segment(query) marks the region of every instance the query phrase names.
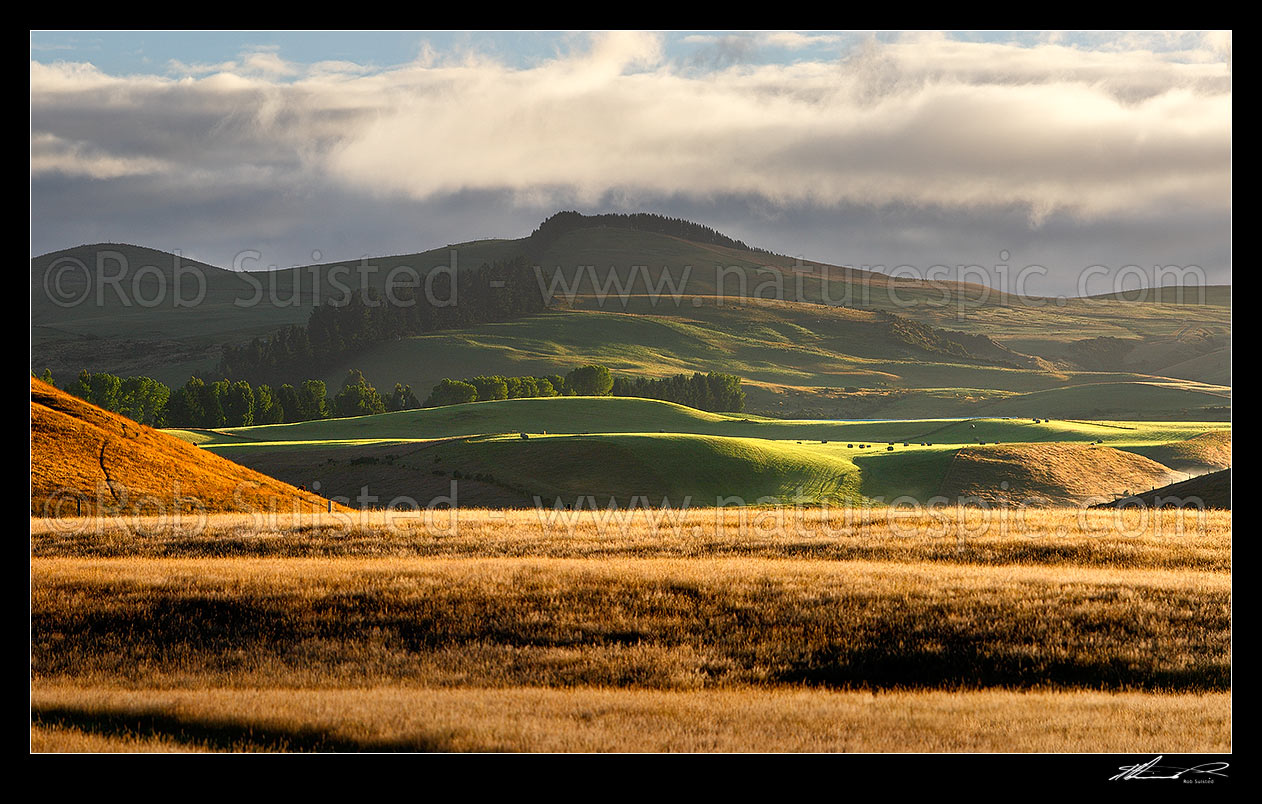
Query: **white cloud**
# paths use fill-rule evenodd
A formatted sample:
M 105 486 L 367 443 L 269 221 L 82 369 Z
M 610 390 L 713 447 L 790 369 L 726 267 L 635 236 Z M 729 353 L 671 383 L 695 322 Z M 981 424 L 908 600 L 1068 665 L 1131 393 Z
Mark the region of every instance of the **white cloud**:
M 833 34 L 806 34 L 790 31 L 766 33 L 761 38 L 764 44 L 794 50 L 820 45 L 834 44 L 840 42 L 843 37 Z
M 260 49 L 225 64 L 175 67 L 184 78 L 106 76 L 89 64 L 31 65 L 32 171 L 106 177 L 165 171 L 229 183 L 263 175 L 286 186 L 328 182 L 359 192 L 421 200 L 462 191 L 507 191 L 533 203 L 547 197 L 563 204 L 602 198 L 754 196 L 775 204 L 902 204 L 947 208 L 1024 207 L 1035 223 L 1060 210 L 1088 218 L 1178 208 L 1227 209 L 1230 187 L 1230 35 L 1114 37 L 1092 50 L 1058 36 L 1033 46 L 959 41 L 940 34 L 916 34 L 887 44 L 872 40 L 841 61 L 752 66 L 735 59 L 713 63 L 723 69 L 681 71 L 665 61 L 660 35 L 616 31 L 585 40 L 569 53 L 529 68 L 514 68 L 471 53 L 454 62 L 427 51 L 423 60 L 374 73 L 351 63 L 322 63 L 305 69 Z M 822 43 L 830 35 L 763 34 L 760 41 L 790 48 Z
M 177 59 L 170 59 L 167 64 L 168 72 L 187 75 L 202 75 L 230 71 L 238 69 L 239 65 L 237 61 L 228 61 L 216 63 L 200 63 L 192 64 L 183 62 Z
M 1232 31 L 1212 31 L 1206 33 L 1203 38 L 1203 46 L 1213 55 L 1230 61 L 1232 50 Z
M 215 63 L 200 63 L 190 64 L 172 58 L 167 64 L 168 72 L 183 75 L 202 75 L 224 73 L 233 73 L 278 78 L 294 76 L 301 72 L 298 66 L 282 59 L 273 47 L 259 47 L 240 54 L 238 59 Z M 320 69 L 333 63 L 323 62 L 313 66 L 313 69 Z
M 242 68 L 244 72 L 259 74 L 271 77 L 281 77 L 294 75 L 300 72 L 296 66 L 283 60 L 276 52 L 260 51 L 242 55 Z
M 51 173 L 95 179 L 111 179 L 129 176 L 163 173 L 172 167 L 161 160 L 142 157 L 131 157 L 109 154 L 88 143 L 69 142 L 49 133 L 37 132 L 31 136 L 31 174 L 35 176 Z

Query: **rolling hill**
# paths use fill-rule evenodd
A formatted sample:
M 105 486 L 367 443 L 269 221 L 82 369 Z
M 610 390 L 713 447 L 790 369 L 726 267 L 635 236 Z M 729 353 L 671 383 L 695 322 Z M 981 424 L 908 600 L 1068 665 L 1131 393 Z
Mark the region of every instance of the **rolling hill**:
M 1230 415 L 1230 288 L 1209 288 L 1204 298 L 1163 292 L 1143 301 L 1124 296 L 1065 299 L 1019 298 L 973 284 L 907 279 L 752 250 L 716 233 L 705 242 L 594 217 L 569 216 L 567 225 L 523 238 L 480 240 L 409 254 L 264 271 L 229 271 L 138 246 L 96 243 L 32 258 L 32 370 L 50 369 L 63 384 L 82 369 L 152 377 L 174 387 L 193 375 L 214 376 L 221 347 L 267 336 L 280 326 L 305 323 L 316 302 L 337 300 L 349 284 L 381 289 L 391 274 L 407 266 L 422 275 L 444 265 L 466 268 L 525 254 L 538 269 L 539 292 L 552 296 L 551 310 L 527 317 L 368 343 L 349 357 L 326 361 L 321 379 L 335 388 L 349 368 L 360 369 L 378 388 L 408 383 L 421 394 L 442 378 L 487 374 L 562 373 L 587 362 L 601 362 L 616 371 L 653 375 L 717 370 L 744 377 L 750 412 L 788 418 L 911 417 L 1036 415 L 1164 420 L 1227 420 Z M 87 284 L 99 265 L 107 281 Z
M 941 494 L 949 499 L 971 498 L 981 503 L 1033 506 L 1071 505 L 1140 488 L 1153 488 L 1184 477 L 1168 467 L 1134 453 L 1103 446 L 1057 443 L 991 445 L 965 448 L 957 452 L 942 482 Z
M 881 441 L 933 441 L 939 443 L 975 444 L 979 441 L 1028 442 L 1075 441 L 1086 444 L 1102 438 L 1108 446 L 1128 448 L 1185 441 L 1206 432 L 1230 433 L 1230 423 L 1180 422 L 1100 422 L 1058 419 L 986 418 L 835 420 L 789 420 L 745 414 L 712 413 L 658 400 L 614 397 L 553 397 L 516 399 L 417 409 L 367 416 L 211 430 L 169 430 L 199 444 L 227 448 L 278 442 L 303 443 L 391 441 L 444 438 L 501 433 L 591 434 L 596 433 L 680 433 L 778 440 Z
M 1007 482 L 1013 494 L 1043 494 L 1053 505 L 1077 504 L 1142 486 L 1148 488 L 1186 475 L 1158 460 L 1222 459 L 1222 445 L 1230 442 L 1230 424 L 1196 422 L 1099 422 L 1017 418 L 850 421 L 791 420 L 705 412 L 657 400 L 604 397 L 558 397 L 484 402 L 349 418 L 215 430 L 171 430 L 172 434 L 255 469 L 298 485 L 319 482 L 324 492 L 359 504 L 384 506 L 397 497 L 409 497 L 421 505 L 455 495 L 463 506 L 531 507 L 538 502 L 625 507 L 641 497 L 640 503 L 710 505 L 730 497 L 734 504 L 772 501 L 808 504 L 887 504 L 906 497 L 926 505 L 934 497 L 980 497 Z M 373 500 L 354 502 L 365 488 Z
M 336 389 L 349 368 L 360 369 L 377 387 L 390 388 L 398 381 L 426 390 L 443 378 L 482 373 L 511 375 L 562 373 L 587 362 L 599 362 L 615 372 L 661 376 L 684 372 L 718 370 L 737 374 L 745 380 L 750 412 L 795 418 L 840 418 L 1033 415 L 1164 419 L 1223 420 L 1229 418 L 1230 388 L 1129 372 L 1089 372 L 1032 365 L 1030 356 L 977 356 L 982 347 L 961 344 L 928 327 L 894 329 L 875 312 L 763 303 L 712 313 L 703 305 L 697 318 L 582 310 L 560 311 L 470 329 L 407 337 L 370 347 L 353 359 L 331 365 L 321 379 Z M 1123 392 L 1119 403 L 1097 393 L 1100 383 L 1113 383 L 1117 392 L 1136 391 L 1136 403 L 1128 406 Z M 1048 392 L 1048 398 L 1024 398 L 1037 392 Z
M 1232 509 L 1232 472 L 1228 468 L 1155 489 L 1143 494 L 1136 494 L 1093 506 L 1099 508 L 1109 507 L 1124 508 L 1149 507 L 1189 507 L 1211 509 Z
M 858 470 L 844 454 L 824 452 L 791 442 L 685 434 L 638 433 L 579 435 L 495 435 L 388 442 L 275 442 L 208 449 L 269 474 L 296 483 L 319 483 L 322 491 L 358 507 L 428 508 L 436 505 L 468 507 L 551 508 L 705 507 L 717 505 L 813 504 L 854 505 L 862 503 Z
M 1158 461 L 1177 470 L 1193 474 L 1204 474 L 1231 467 L 1232 440 L 1230 431 L 1217 432 L 1206 432 L 1186 440 L 1135 448 L 1134 451 Z
M 193 446 L 187 442 L 98 408 L 33 378 L 31 382 L 31 516 L 62 516 L 112 514 L 166 514 L 232 511 L 325 511 L 329 503 L 321 496 L 304 491 Z

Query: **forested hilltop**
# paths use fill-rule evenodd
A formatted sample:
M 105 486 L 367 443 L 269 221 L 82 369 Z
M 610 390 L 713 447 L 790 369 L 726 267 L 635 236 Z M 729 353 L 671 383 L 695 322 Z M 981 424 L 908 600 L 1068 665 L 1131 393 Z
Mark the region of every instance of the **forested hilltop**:
M 746 245 L 743 241 L 731 238 L 710 227 L 680 218 L 675 218 L 649 213 L 611 214 L 584 215 L 576 211 L 561 211 L 547 218 L 533 231 L 528 239 L 530 254 L 535 255 L 541 253 L 560 236 L 579 229 L 601 227 L 619 228 L 667 235 L 698 243 L 719 245 L 760 254 L 774 254 L 770 251 Z

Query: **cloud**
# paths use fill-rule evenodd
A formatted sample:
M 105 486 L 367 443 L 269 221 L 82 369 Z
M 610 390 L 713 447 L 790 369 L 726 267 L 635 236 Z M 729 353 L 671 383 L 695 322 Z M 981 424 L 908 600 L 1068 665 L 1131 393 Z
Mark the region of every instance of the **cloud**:
M 177 59 L 170 59 L 167 64 L 168 72 L 186 75 L 202 75 L 233 71 L 239 68 L 239 63 L 235 61 L 227 61 L 216 63 L 186 63 Z
M 112 155 L 101 150 L 89 143 L 81 142 L 69 142 L 51 134 L 41 134 L 31 137 L 31 167 L 32 175 L 51 173 L 95 179 L 111 179 L 119 177 L 163 173 L 172 167 L 158 159 Z
M 762 42 L 768 45 L 792 50 L 796 50 L 821 45 L 835 44 L 842 41 L 842 37 L 835 34 L 806 34 L 790 31 L 765 33 L 761 38 Z
M 1204 34 L 1203 41 L 1204 48 L 1214 57 L 1225 59 L 1230 62 L 1232 47 L 1232 31 L 1212 31 Z
M 241 53 L 238 59 L 215 63 L 201 63 L 189 64 L 176 59 L 169 60 L 167 64 L 168 71 L 175 74 L 192 76 L 225 73 L 281 78 L 297 75 L 300 71 L 298 66 L 282 59 L 272 46 L 260 46 L 251 50 Z M 331 62 L 322 62 L 314 67 L 328 66 Z
M 1033 227 L 1061 214 L 1086 220 L 1170 216 L 1192 209 L 1229 215 L 1231 123 L 1230 33 L 1108 38 L 1088 45 L 1069 35 L 1028 44 L 964 41 L 938 34 L 915 34 L 887 42 L 869 40 L 837 60 L 762 65 L 751 59 L 759 43 L 791 48 L 823 43 L 830 35 L 789 33 L 693 38 L 709 55 L 687 67 L 666 60 L 660 35 L 623 31 L 575 39 L 572 48 L 552 59 L 520 69 L 473 53 L 447 59 L 429 49 L 417 62 L 383 70 L 340 61 L 301 66 L 261 48 L 214 65 L 179 65 L 167 76 L 110 76 L 84 63 L 31 64 L 32 174 L 114 179 L 143 177 L 164 187 L 197 182 L 188 192 L 211 194 L 338 192 L 421 203 L 458 193 L 497 193 L 529 206 L 593 203 L 603 199 L 755 197 L 768 206 L 906 206 L 944 210 L 1021 209 Z

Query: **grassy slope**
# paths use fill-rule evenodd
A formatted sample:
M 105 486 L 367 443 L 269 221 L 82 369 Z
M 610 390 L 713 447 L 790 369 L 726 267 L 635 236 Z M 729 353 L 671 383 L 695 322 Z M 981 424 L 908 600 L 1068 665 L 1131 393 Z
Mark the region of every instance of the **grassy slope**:
M 327 501 L 165 434 L 96 407 L 31 378 L 31 514 L 72 516 L 77 512 L 76 501 L 82 501 L 82 514 L 144 511 L 148 512 L 249 510 L 257 507 L 290 510 L 297 504 L 309 509 L 325 507 Z
M 182 385 L 193 372 L 212 373 L 218 361 L 218 346 L 267 335 L 288 324 L 305 324 L 317 299 L 342 299 L 345 287 L 359 287 L 359 261 L 239 273 L 182 258 L 177 305 L 176 255 L 153 249 L 123 244 L 92 244 L 42 255 L 31 260 L 33 371 L 51 368 L 59 384 L 69 380 L 81 369 L 150 376 L 169 385 Z M 405 264 L 422 272 L 450 262 L 448 247 L 420 253 L 373 258 L 368 284 L 378 288 L 392 269 Z M 458 245 L 458 264 L 474 266 L 518 253 L 514 241 L 488 240 Z M 83 264 L 94 277 L 99 255 L 121 253 L 124 263 L 105 256 L 104 275 L 122 288 L 122 297 L 111 283 L 85 285 Z M 59 305 L 55 299 L 77 302 Z
M 413 442 L 276 442 L 211 448 L 224 456 L 293 483 L 308 485 L 332 496 L 354 498 L 365 486 L 381 506 L 398 497 L 409 497 L 423 505 L 456 493 L 461 505 L 531 506 L 535 504 L 597 507 L 639 505 L 697 505 L 807 502 L 860 503 L 859 473 L 845 454 L 824 452 L 790 442 L 683 434 L 642 434 L 534 436 L 525 441 L 516 436 L 493 436 Z
M 98 337 L 148 341 L 189 340 L 207 344 L 246 340 L 290 323 L 305 323 L 318 298 L 338 300 L 343 294 L 342 286 L 359 288 L 359 261 L 261 271 L 236 272 L 180 258 L 181 307 L 175 304 L 176 255 L 149 248 L 118 244 L 92 244 L 55 252 L 32 259 L 32 323 L 45 337 Z M 374 258 L 368 261 L 376 270 L 364 273 L 372 287 L 380 287 L 391 270 L 402 265 L 415 267 L 420 273 L 449 262 L 449 249 L 443 248 L 420 253 Z M 491 240 L 459 245 L 465 265 L 475 266 L 517 251 L 509 241 Z M 111 283 L 85 287 L 80 262 L 94 273 L 99 254 L 121 253 L 125 271 L 114 257 L 105 258 L 104 274 L 122 288 L 122 298 Z M 68 300 L 84 297 L 84 303 L 65 305 L 56 303 L 52 294 Z M 136 300 L 160 299 L 158 304 L 140 303 Z M 262 288 L 262 303 L 248 303 L 258 298 Z
M 1230 436 L 1230 424 L 1056 421 L 1021 419 L 854 421 L 790 421 L 705 412 L 654 400 L 583 396 L 480 403 L 334 420 L 222 430 L 173 432 L 220 454 L 298 485 L 319 482 L 324 493 L 353 499 L 365 485 L 384 504 L 399 495 L 425 502 L 451 493 L 451 480 L 459 480 L 462 505 L 530 505 L 536 496 L 549 502 L 591 496 L 603 507 L 611 498 L 624 506 L 635 496 L 647 497 L 656 505 L 667 497 L 676 505 L 689 496 L 692 505 L 712 504 L 720 497 L 738 497 L 749 504 L 762 498 L 832 503 L 911 496 L 922 503 L 943 492 L 943 481 L 958 449 L 981 442 L 1071 444 L 1105 443 L 1099 448 L 1191 460 L 1187 442 L 1219 445 Z M 1050 491 L 1058 503 L 1098 498 L 1125 489 L 1088 453 L 1076 453 Z M 991 465 L 990 479 L 995 487 L 1016 469 L 1012 460 Z M 1165 468 L 1131 454 L 1150 469 L 1145 478 L 1165 482 Z
M 1092 300 L 1119 300 L 1133 303 L 1154 302 L 1169 304 L 1183 304 L 1187 303 L 1212 305 L 1226 307 L 1231 307 L 1231 286 L 1209 286 L 1202 288 L 1190 287 L 1166 286 L 1161 288 L 1143 289 L 1086 297 Z
M 1015 377 L 962 367 L 947 359 L 904 361 L 893 343 L 871 350 L 852 332 L 834 340 L 817 301 L 824 297 L 820 277 L 828 276 L 827 297 L 850 306 L 890 311 L 943 329 L 990 336 L 1034 354 L 1059 355 L 1066 343 L 1084 338 L 1107 336 L 1156 340 L 1177 338 L 1190 328 L 1209 335 L 1230 336 L 1230 308 L 1222 304 L 1230 288 L 1209 288 L 1208 304 L 1178 303 L 1164 295 L 1145 303 L 1108 298 L 1062 300 L 1020 299 L 974 286 L 892 282 L 883 275 L 825 267 L 797 285 L 796 280 L 755 269 L 741 294 L 734 279 L 723 285 L 716 280 L 715 265 L 771 265 L 791 270 L 791 263 L 771 257 L 707 253 L 707 247 L 614 230 L 585 230 L 565 236 L 553 248 L 554 263 L 559 265 L 588 264 L 615 269 L 628 293 L 611 284 L 599 298 L 587 282 L 573 302 L 585 309 L 673 318 L 707 333 L 721 332 L 730 343 L 690 343 L 696 335 L 681 326 L 675 339 L 682 342 L 661 358 L 621 352 L 615 346 L 648 342 L 635 338 L 610 339 L 616 348 L 606 350 L 604 338 L 555 332 L 540 338 L 526 333 L 473 335 L 464 358 L 499 362 L 542 361 L 569 354 L 595 355 L 616 365 L 622 359 L 653 373 L 664 363 L 676 370 L 704 370 L 707 360 L 729 365 L 753 381 L 808 387 L 893 385 L 897 387 L 1026 390 L 1090 381 L 1054 373 L 1036 379 Z M 629 266 L 639 263 L 658 266 L 694 266 L 682 295 L 645 295 L 645 282 L 629 283 Z M 1229 384 L 1231 375 L 1220 364 L 1179 362 L 1172 376 Z M 803 301 L 807 304 L 761 302 L 759 297 Z M 723 293 L 721 305 L 708 294 Z M 618 327 L 605 316 L 601 326 Z M 762 359 L 767 352 L 777 352 L 772 360 Z M 659 273 L 649 279 L 658 288 Z M 681 281 L 682 269 L 671 274 Z
M 530 483 L 546 501 L 583 489 L 602 504 L 611 498 L 624 502 L 639 495 L 657 506 L 667 496 L 676 504 L 707 505 L 732 496 L 748 504 L 759 502 L 785 503 L 798 499 L 835 503 L 859 503 L 858 474 L 853 464 L 843 457 L 824 454 L 800 445 L 749 438 L 714 437 L 685 434 L 640 434 L 605 436 L 560 436 L 534 437 L 526 444 L 516 437 L 494 437 L 461 443 L 488 472 L 502 473 L 517 484 Z
M 1103 438 L 1112 446 L 1183 440 L 1208 431 L 1230 431 L 1230 423 L 1180 422 L 1104 422 L 1024 419 L 829 421 L 777 419 L 740 414 L 710 413 L 659 400 L 606 397 L 556 397 L 543 399 L 517 399 L 396 412 L 372 416 L 226 429 L 219 431 L 171 431 L 199 433 L 204 443 L 220 446 L 250 442 L 423 439 L 498 433 L 684 433 L 752 438 L 874 441 L 931 440 L 940 443 L 969 444 L 981 440 L 1019 441 L 1092 440 Z
M 685 315 L 643 314 L 585 310 L 557 312 L 467 330 L 412 337 L 380 345 L 326 371 L 325 382 L 336 387 L 350 367 L 362 370 L 371 382 L 386 389 L 401 381 L 424 394 L 443 377 L 461 377 L 480 372 L 510 375 L 563 373 L 582 363 L 599 362 L 618 372 L 653 375 L 715 370 L 735 373 L 746 379 L 751 408 L 772 412 L 784 406 L 786 390 L 806 391 L 822 416 L 867 416 L 856 406 L 872 400 L 880 402 L 872 415 L 901 416 L 1026 415 L 1027 407 L 1047 406 L 1046 415 L 1098 415 L 1101 398 L 1094 386 L 1104 383 L 1116 384 L 1116 392 L 1106 395 L 1110 414 L 1123 418 L 1174 418 L 1189 410 L 1191 418 L 1225 418 L 1231 389 L 1183 380 L 1165 380 L 1134 372 L 1084 372 L 995 365 L 924 350 L 890 335 L 870 312 L 773 304 L 723 310 L 707 304 Z M 843 390 L 879 389 L 884 397 L 837 393 Z M 1067 387 L 1091 387 L 1056 396 Z M 1051 396 L 1028 398 L 1023 395 L 1042 391 Z M 839 405 L 849 405 L 851 409 L 828 412 Z M 1224 407 L 1207 415 L 1201 408 Z
M 1230 431 L 1217 431 L 1203 433 L 1187 440 L 1135 447 L 1134 451 L 1180 471 L 1197 474 L 1224 469 L 1231 466 L 1232 439 Z
M 1232 509 L 1232 470 L 1228 468 L 1155 489 L 1145 494 L 1137 494 L 1101 505 L 1110 504 L 1117 507 L 1171 507 L 1194 506 L 1212 509 Z
M 1000 503 L 1040 506 L 1096 501 L 1136 489 L 1155 488 L 1184 477 L 1168 467 L 1134 453 L 1096 445 L 1049 443 L 969 447 L 959 450 L 942 480 L 941 493 L 949 499 L 974 498 L 991 504 Z
M 1230 389 L 1193 383 L 1155 382 L 1093 382 L 1075 386 L 1035 392 L 985 405 L 983 411 L 1004 415 L 1029 416 L 1075 416 L 1121 418 L 1139 411 L 1196 411 L 1201 414 L 1215 408 L 1223 416 L 1229 415 L 1231 400 Z
M 1168 377 L 1193 379 L 1202 382 L 1223 385 L 1230 385 L 1232 381 L 1231 360 L 1231 349 L 1218 349 L 1206 355 L 1199 356 L 1168 366 L 1163 373 Z

